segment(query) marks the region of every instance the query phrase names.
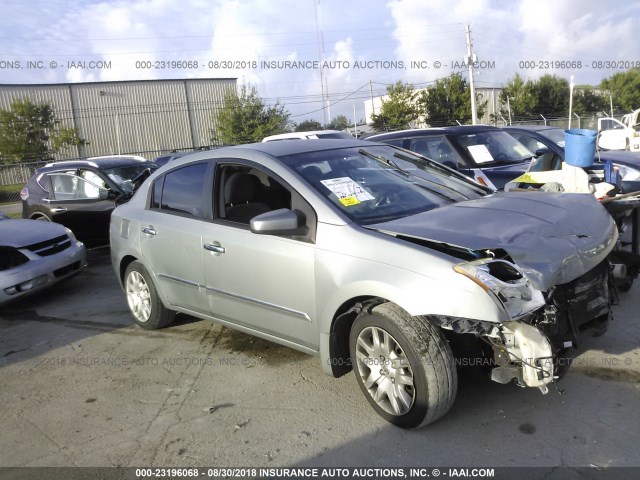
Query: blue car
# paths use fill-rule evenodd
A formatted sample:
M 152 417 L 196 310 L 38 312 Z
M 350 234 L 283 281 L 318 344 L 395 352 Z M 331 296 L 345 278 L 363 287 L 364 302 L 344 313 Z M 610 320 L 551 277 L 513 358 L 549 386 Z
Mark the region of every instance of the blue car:
M 366 138 L 368 140 L 398 146 L 417 153 L 453 168 L 487 186 L 496 189 L 503 189 L 504 185 L 525 172 L 535 154 L 507 133 L 498 128 L 484 125 L 475 125 L 471 126 L 459 126 L 406 130 L 375 135 Z
M 562 128 L 539 125 L 528 125 L 524 126 L 515 126 L 503 127 L 502 129 L 539 156 L 547 152 L 551 152 L 564 160 L 565 150 L 565 132 Z M 602 164 L 610 160 L 619 170 L 622 178 L 621 189 L 624 192 L 640 191 L 640 154 L 626 151 L 600 150 L 596 152 L 595 165 Z

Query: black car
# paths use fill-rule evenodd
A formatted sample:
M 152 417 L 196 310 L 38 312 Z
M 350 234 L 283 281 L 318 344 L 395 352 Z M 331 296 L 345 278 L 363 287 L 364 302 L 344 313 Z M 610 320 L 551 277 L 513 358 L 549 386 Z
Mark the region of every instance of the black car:
M 502 129 L 539 156 L 547 151 L 551 152 L 564 160 L 565 150 L 565 130 L 561 128 L 541 125 L 504 126 Z M 637 153 L 625 151 L 597 150 L 594 164 L 600 165 L 610 161 L 619 169 L 622 179 L 620 189 L 624 192 L 640 191 L 640 157 Z
M 506 133 L 495 127 L 483 125 L 472 125 L 408 130 L 386 133 L 367 137 L 367 140 L 398 146 L 415 152 L 459 171 L 492 188 L 501 189 L 507 183 L 525 172 L 535 154 Z
M 23 207 L 22 218 L 50 221 L 62 224 L 72 230 L 77 237 L 89 244 L 108 243 L 110 215 L 116 206 L 129 200 L 138 186 L 157 166 L 141 157 L 125 156 L 112 156 L 90 158 L 86 160 L 53 163 L 36 170 L 20 193 Z
M 189 154 L 194 153 L 194 151 L 181 151 L 179 152 L 174 152 L 164 155 L 157 157 L 152 161 L 159 167 L 164 166 L 165 164 Z

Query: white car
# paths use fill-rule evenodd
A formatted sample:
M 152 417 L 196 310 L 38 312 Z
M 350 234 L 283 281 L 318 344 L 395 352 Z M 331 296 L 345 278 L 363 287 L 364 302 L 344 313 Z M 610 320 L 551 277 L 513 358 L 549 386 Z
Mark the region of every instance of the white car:
M 86 266 L 86 249 L 82 242 L 77 241 L 72 231 L 59 224 L 43 221 L 8 218 L 0 211 L 0 306 L 54 285 L 81 272 Z
M 312 139 L 354 139 L 354 137 L 348 133 L 336 130 L 319 130 L 315 131 L 292 132 L 268 136 L 263 139 L 262 142 L 278 141 L 283 140 Z
M 598 130 L 599 134 L 598 141 L 598 147 L 609 150 L 628 150 L 634 152 L 640 153 L 640 108 L 631 113 L 623 116 L 622 121 L 618 121 L 617 119 L 610 117 L 598 119 Z

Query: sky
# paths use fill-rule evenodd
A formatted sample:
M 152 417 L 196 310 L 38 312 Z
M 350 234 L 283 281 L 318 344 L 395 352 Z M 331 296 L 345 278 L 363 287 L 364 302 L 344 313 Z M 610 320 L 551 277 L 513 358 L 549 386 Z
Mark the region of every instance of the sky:
M 640 1 L 621 2 L 610 0 L 565 1 L 549 0 L 367 0 L 253 0 L 249 1 L 229 0 L 43 0 L 0 1 L 0 84 L 24 84 L 189 78 L 238 78 L 238 82 L 254 85 L 267 104 L 283 103 L 296 123 L 310 118 L 323 123 L 339 114 L 363 120 L 365 99 L 383 94 L 388 85 L 401 80 L 422 88 L 456 71 L 467 77 L 465 27 L 469 24 L 473 48 L 479 62 L 473 72 L 477 87 L 500 87 L 517 73 L 534 80 L 545 74 L 555 74 L 581 84 L 597 85 L 602 79 L 640 64 L 639 36 Z M 325 103 L 322 94 L 322 77 L 325 81 Z

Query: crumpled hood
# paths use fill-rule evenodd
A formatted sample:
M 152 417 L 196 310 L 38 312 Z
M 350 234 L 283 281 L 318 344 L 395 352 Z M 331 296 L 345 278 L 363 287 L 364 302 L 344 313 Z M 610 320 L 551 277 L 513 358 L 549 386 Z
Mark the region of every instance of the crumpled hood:
M 537 289 L 545 291 L 554 285 L 570 282 L 588 271 L 604 260 L 614 246 L 617 239 L 617 230 L 613 219 L 592 195 L 582 194 L 563 194 L 532 192 L 500 192 L 480 199 L 462 202 L 393 221 L 368 226 L 379 231 L 449 244 L 473 250 L 504 249 L 512 259 L 525 273 Z
M 20 248 L 67 234 L 66 228 L 58 224 L 44 221 L 20 219 L 5 219 L 0 221 L 0 246 L 4 246 Z

